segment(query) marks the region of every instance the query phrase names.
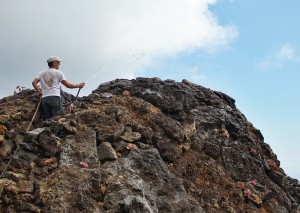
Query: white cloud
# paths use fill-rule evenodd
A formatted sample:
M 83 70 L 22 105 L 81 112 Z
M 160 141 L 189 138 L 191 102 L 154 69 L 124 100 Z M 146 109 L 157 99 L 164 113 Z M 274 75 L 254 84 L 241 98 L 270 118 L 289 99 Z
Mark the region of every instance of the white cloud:
M 285 64 L 290 62 L 291 63 L 299 63 L 300 61 L 300 56 L 297 55 L 295 49 L 291 44 L 287 43 L 285 44 L 284 44 L 272 54 L 257 65 L 258 68 L 262 70 L 279 69 L 281 69 L 284 65 Z
M 297 56 L 295 55 L 295 51 L 293 46 L 289 44 L 286 44 L 282 46 L 279 50 L 276 55 L 276 59 L 277 58 L 280 60 L 292 61 L 297 60 Z
M 193 81 L 195 83 L 199 84 L 204 81 L 207 80 L 207 76 L 204 74 L 199 72 L 199 68 L 197 67 L 192 67 L 188 68 L 185 72 L 185 74 L 187 74 Z
M 226 26 L 221 26 L 214 14 L 209 11 L 209 5 L 216 4 L 218 0 L 153 0 L 149 1 L 143 0 L 128 0 L 124 1 L 110 0 L 91 0 L 87 1 L 77 0 L 67 0 L 63 1 L 57 0 L 46 1 L 26 0 L 16 0 L 3 2 L 0 8 L 0 25 L 1 29 L 0 40 L 0 49 L 7 54 L 0 59 L 1 67 L 7 71 L 6 78 L 11 79 L 11 83 L 21 84 L 13 76 L 19 76 L 23 81 L 30 82 L 37 72 L 44 67 L 46 58 L 51 55 L 57 55 L 63 58 L 62 70 L 66 72 L 67 78 L 76 82 L 85 80 L 101 70 L 103 65 L 111 64 L 110 68 L 103 72 L 95 85 L 91 85 L 90 91 L 98 86 L 99 82 L 111 80 L 117 78 L 129 78 L 134 76 L 134 70 L 121 60 L 117 60 L 126 56 L 126 60 L 132 60 L 132 55 L 139 54 L 144 54 L 142 60 L 135 61 L 140 69 L 145 65 L 153 63 L 156 58 L 162 58 L 170 56 L 175 56 L 179 53 L 199 49 L 213 50 L 225 46 L 238 35 L 236 28 L 230 25 Z M 9 83 L 0 81 L 1 86 Z M 1 96 L 4 89 L 0 88 Z

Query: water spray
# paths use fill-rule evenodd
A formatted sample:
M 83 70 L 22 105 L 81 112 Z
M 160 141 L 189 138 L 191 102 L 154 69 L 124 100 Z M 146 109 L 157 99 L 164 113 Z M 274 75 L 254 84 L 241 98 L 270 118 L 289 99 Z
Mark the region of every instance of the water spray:
M 126 56 L 121 57 L 117 59 L 106 65 L 103 65 L 101 70 L 93 75 L 85 81 L 83 82 L 86 83 L 97 77 L 99 74 L 103 73 L 108 70 L 108 68 L 112 67 L 116 62 L 128 59 L 128 58 L 131 59 L 131 58 L 134 59 L 124 64 L 127 66 L 129 66 L 135 63 L 146 55 L 145 54 L 144 52 L 140 52 L 142 53 L 137 53 L 132 55 Z M 76 96 L 74 101 L 71 104 L 76 100 L 80 92 L 81 88 L 79 88 L 79 89 Z
M 100 71 L 96 73 L 84 82 L 86 83 L 95 78 L 100 74 L 106 71 L 111 67 L 118 62 L 129 59 L 134 59 L 129 61 L 130 62 L 125 63 L 126 66 L 129 66 L 135 63 L 146 55 L 145 54 L 144 52 L 140 52 L 142 53 L 132 54 L 134 55 L 124 56 L 119 58 L 106 65 L 103 65 L 101 70 Z

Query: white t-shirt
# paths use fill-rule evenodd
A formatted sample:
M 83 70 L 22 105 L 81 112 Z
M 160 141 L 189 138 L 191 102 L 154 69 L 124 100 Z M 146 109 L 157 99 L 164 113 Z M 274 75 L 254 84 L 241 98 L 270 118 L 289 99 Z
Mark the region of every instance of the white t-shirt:
M 66 79 L 63 73 L 59 70 L 53 69 L 55 68 L 50 68 L 40 71 L 37 77 L 40 81 L 42 93 L 42 97 L 53 96 L 60 96 L 60 89 L 59 85 L 62 80 L 66 80 Z

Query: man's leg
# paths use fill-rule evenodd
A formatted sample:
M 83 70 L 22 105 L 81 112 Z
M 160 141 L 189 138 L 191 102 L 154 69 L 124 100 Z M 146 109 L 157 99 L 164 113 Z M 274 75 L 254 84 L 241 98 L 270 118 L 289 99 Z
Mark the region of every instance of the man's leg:
M 50 102 L 50 117 L 54 117 L 54 116 L 58 115 L 58 114 L 60 110 L 60 97 L 58 96 L 51 96 L 50 98 L 49 96 Z
M 42 100 L 42 108 L 43 120 L 49 119 L 55 116 L 59 113 L 60 109 L 60 97 L 58 96 L 47 96 L 49 97 L 44 97 Z
M 43 121 L 50 118 L 50 109 L 48 105 L 48 97 L 44 97 L 42 100 L 42 117 Z

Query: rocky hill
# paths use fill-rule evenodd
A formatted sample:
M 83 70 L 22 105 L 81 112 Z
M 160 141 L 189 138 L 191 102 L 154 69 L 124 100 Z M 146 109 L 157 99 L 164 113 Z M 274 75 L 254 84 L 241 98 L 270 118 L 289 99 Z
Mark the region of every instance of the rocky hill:
M 251 212 L 274 213 L 299 212 L 300 196 L 300 184 L 298 180 L 288 177 L 280 166 L 280 162 L 270 146 L 265 142 L 262 133 L 254 127 L 236 107 L 234 99 L 220 92 L 213 91 L 185 80 L 178 82 L 171 80 L 163 81 L 157 78 L 138 78 L 133 80 L 119 79 L 101 85 L 88 96 L 76 99 L 71 95 L 64 93 L 64 102 L 73 101 L 73 109 L 68 105 L 58 117 L 42 122 L 39 118 L 39 112 L 34 116 L 40 99 L 34 90 L 25 90 L 0 100 L 0 169 L 1 173 L 0 186 L 0 212 L 71 212 L 105 212 L 109 213 L 154 212 L 198 213 L 231 212 L 242 213 Z

